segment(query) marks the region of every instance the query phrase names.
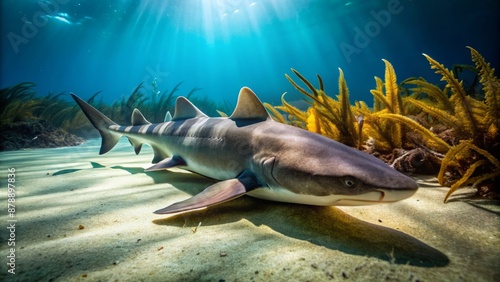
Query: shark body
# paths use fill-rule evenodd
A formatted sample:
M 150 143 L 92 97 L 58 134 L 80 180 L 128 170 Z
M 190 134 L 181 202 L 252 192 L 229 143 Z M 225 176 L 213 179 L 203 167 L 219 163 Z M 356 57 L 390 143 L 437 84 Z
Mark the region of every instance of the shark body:
M 100 154 L 104 154 L 113 148 L 121 136 L 127 136 L 137 155 L 143 143 L 149 144 L 154 150 L 153 165 L 145 171 L 161 170 L 175 167 L 180 167 L 220 181 L 210 186 L 200 193 L 188 199 L 155 211 L 159 214 L 169 214 L 197 209 L 225 202 L 245 194 L 262 199 L 303 204 L 326 206 L 335 205 L 363 205 L 394 202 L 409 197 L 419 188 L 414 180 L 395 170 L 377 158 L 320 135 L 295 127 L 273 121 L 256 95 L 249 88 L 243 87 L 240 92 L 236 108 L 231 116 L 216 118 L 208 117 L 182 96 L 177 99 L 174 117 L 169 122 L 150 124 L 136 108 L 132 113 L 132 126 L 119 126 L 73 93 L 72 96 L 96 129 L 100 132 L 102 139 Z

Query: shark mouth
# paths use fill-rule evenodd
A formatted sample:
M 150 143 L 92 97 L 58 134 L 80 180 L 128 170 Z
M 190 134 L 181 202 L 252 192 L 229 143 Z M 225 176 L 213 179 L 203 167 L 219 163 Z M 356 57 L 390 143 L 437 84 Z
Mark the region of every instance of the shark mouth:
M 376 189 L 374 191 L 358 195 L 350 196 L 344 196 L 334 203 L 335 206 L 352 206 L 367 205 L 376 204 L 391 203 L 399 201 L 407 198 L 413 195 L 418 190 L 412 189 L 397 189 L 399 190 L 391 189 Z

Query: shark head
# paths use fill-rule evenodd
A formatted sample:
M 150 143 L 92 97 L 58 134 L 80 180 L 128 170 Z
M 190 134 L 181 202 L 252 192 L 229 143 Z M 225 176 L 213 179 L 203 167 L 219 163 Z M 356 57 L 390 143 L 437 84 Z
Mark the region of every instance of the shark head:
M 258 189 L 249 193 L 250 195 L 273 200 L 318 205 L 365 205 L 395 202 L 409 197 L 417 191 L 418 185 L 413 179 L 399 172 L 375 157 L 319 135 L 302 130 L 285 129 L 280 134 L 274 124 L 272 131 L 283 141 L 261 154 L 256 156 L 256 160 L 266 183 L 270 190 Z

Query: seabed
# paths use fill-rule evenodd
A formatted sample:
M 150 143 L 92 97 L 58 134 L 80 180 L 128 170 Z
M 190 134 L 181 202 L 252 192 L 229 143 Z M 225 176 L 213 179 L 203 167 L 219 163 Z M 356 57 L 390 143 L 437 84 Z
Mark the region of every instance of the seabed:
M 8 200 L 7 193 L 1 193 L 0 198 L 4 210 L 1 215 L 3 242 L 12 237 L 7 221 L 15 218 L 15 275 L 7 272 L 10 249 L 2 247 L 1 281 L 124 281 L 221 281 L 317 281 L 340 280 L 365 281 L 500 281 L 500 207 L 498 201 L 473 198 L 474 189 L 462 189 L 454 193 L 447 204 L 442 204 L 448 188 L 440 187 L 435 178 L 417 176 L 421 189 L 411 198 L 393 204 L 357 207 L 318 207 L 265 201 L 245 196 L 212 208 L 171 216 L 152 214 L 156 210 L 200 192 L 213 181 L 180 169 L 145 173 L 143 169 L 149 166 L 153 153 L 148 146 L 137 157 L 125 138 L 109 153 L 99 157 L 100 140 L 91 140 L 77 147 L 0 152 L 2 178 L 7 180 L 8 168 L 15 168 L 15 215 L 9 218 L 6 207 Z

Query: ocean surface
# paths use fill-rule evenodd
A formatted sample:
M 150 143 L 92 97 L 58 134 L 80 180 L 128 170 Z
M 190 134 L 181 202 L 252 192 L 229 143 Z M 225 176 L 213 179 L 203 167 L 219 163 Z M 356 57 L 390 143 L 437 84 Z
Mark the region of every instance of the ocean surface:
M 38 95 L 63 92 L 73 92 L 86 99 L 99 90 L 103 101 L 111 103 L 122 97 L 127 97 L 140 82 L 146 90 L 169 90 L 183 80 L 177 95 L 187 94 L 194 87 L 202 88 L 197 93 L 219 102 L 235 103 L 239 89 L 243 86 L 251 87 L 263 101 L 279 104 L 282 93 L 287 92 L 288 102 L 303 98 L 287 81 L 284 74 L 292 74 L 289 68 L 294 68 L 316 84 L 316 73 L 323 77 L 327 94 L 332 96 L 338 93 L 338 67 L 344 71 L 352 100 L 364 100 L 370 103 L 373 99 L 369 91 L 375 85 L 373 76 L 384 76 L 383 58 L 389 60 L 395 68 L 399 81 L 411 76 L 421 76 L 438 84 L 440 76 L 434 75 L 422 53 L 426 53 L 449 68 L 456 64 L 472 64 L 467 46 L 475 47 L 494 67 L 499 67 L 500 33 L 499 1 L 493 0 L 350 0 L 113 0 L 1 0 L 1 34 L 2 38 L 0 87 L 4 88 L 23 81 L 36 82 Z

